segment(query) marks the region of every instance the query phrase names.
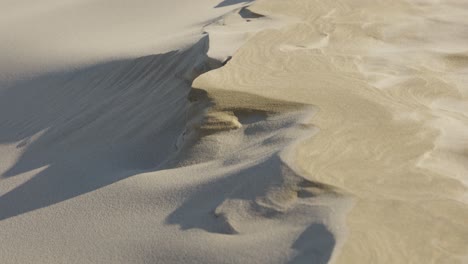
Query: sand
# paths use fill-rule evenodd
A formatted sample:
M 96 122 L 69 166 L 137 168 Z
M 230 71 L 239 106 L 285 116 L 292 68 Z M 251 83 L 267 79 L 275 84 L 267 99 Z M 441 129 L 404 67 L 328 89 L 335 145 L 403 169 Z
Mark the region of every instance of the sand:
M 1 1 L 0 22 L 0 263 L 459 263 L 468 263 L 468 106 L 466 37 L 468 5 L 458 1 L 354 1 L 274 0 L 242 1 L 105 1 Z

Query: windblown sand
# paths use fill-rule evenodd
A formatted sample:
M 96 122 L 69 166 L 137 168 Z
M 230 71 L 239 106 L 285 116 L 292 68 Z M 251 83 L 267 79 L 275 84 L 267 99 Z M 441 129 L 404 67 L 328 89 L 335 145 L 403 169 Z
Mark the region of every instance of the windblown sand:
M 468 4 L 461 1 L 382 1 L 360 0 L 337 1 L 295 0 L 221 1 L 75 0 L 20 1 L 0 0 L 0 263 L 444 263 L 468 263 L 468 34 Z

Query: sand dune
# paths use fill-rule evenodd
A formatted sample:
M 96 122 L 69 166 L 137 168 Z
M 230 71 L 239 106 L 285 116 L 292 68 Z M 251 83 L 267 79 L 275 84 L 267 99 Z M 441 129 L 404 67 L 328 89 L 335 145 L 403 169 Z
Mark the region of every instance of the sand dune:
M 452 8 L 451 4 L 426 5 L 401 2 L 390 7 L 386 3 L 374 4 L 364 1 L 354 1 L 353 5 L 305 1 L 295 1 L 296 5 L 280 2 L 276 3 L 264 1 L 255 6 L 286 14 L 297 14 L 305 21 L 280 31 L 260 33 L 239 51 L 230 63 L 221 69 L 202 76 L 205 81 L 201 86 L 230 90 L 241 89 L 257 94 L 267 93 L 271 97 L 316 105 L 321 111 L 312 121 L 321 131 L 298 148 L 298 163 L 309 175 L 308 179 L 334 186 L 353 197 L 356 203 L 347 217 L 348 236 L 341 252 L 337 254 L 336 263 L 348 263 L 351 258 L 367 263 L 455 263 L 465 261 L 468 248 L 466 189 L 466 146 L 466 112 L 459 106 L 467 104 L 463 80 L 453 78 L 457 73 L 435 49 L 445 48 L 444 53 L 459 52 L 462 35 L 454 35 L 447 47 L 443 44 L 447 39 L 442 30 L 433 33 L 433 28 L 450 26 L 455 33 L 463 28 L 457 17 L 450 17 L 448 21 L 433 21 L 432 17 Z M 452 100 L 443 110 L 433 107 L 448 99 Z M 411 24 L 417 18 L 419 23 Z
M 446 263 L 467 263 L 468 259 L 468 109 L 466 32 L 468 5 L 457 1 L 318 1 L 304 0 L 146 1 L 18 1 L 0 0 L 0 39 L 0 263 Z

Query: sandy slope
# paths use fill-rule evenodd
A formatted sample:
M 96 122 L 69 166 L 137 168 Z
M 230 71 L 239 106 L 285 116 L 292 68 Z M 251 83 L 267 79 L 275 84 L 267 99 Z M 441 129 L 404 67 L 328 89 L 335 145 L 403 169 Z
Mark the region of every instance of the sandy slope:
M 6 26 L 2 30 L 2 70 L 2 85 L 0 97 L 0 153 L 2 178 L 0 182 L 0 257 L 2 263 L 240 263 L 282 263 L 290 260 L 315 259 L 323 264 L 330 258 L 337 240 L 324 224 L 326 218 L 337 219 L 335 209 L 342 206 L 342 198 L 331 188 L 305 180 L 290 159 L 293 142 L 312 135 L 314 128 L 305 123 L 314 111 L 305 105 L 233 91 L 229 94 L 193 89 L 190 84 L 199 75 L 222 64 L 244 41 L 263 28 L 279 26 L 281 20 L 255 14 L 241 7 L 242 1 L 208 1 L 190 6 L 161 1 L 156 4 L 163 18 L 174 16 L 175 21 L 158 27 L 158 13 L 151 14 L 154 1 L 120 2 L 110 8 L 108 2 L 72 1 L 34 6 L 19 2 L 9 7 L 5 20 L 18 29 L 15 36 Z M 137 58 L 115 59 L 134 55 L 153 53 L 152 45 L 161 54 Z M 116 20 L 122 23 L 107 32 L 101 28 Z M 155 41 L 139 35 L 136 29 L 150 32 Z M 179 20 L 189 11 L 194 13 L 185 20 Z M 38 42 L 48 39 L 47 50 Z M 165 52 L 168 45 L 181 50 Z M 68 23 L 74 26 L 75 32 L 68 31 Z M 198 38 L 197 42 L 187 48 L 187 43 Z M 180 11 L 175 13 L 166 11 L 172 7 Z M 89 40 L 77 44 L 75 38 Z M 202 31 L 208 32 L 210 36 L 201 36 Z M 26 24 L 25 20 L 38 23 Z
M 102 1 L 3 1 L 0 34 L 0 174 L 0 263 L 393 263 L 466 263 L 468 251 L 467 159 L 468 101 L 465 21 L 468 6 L 456 1 L 357 1 L 259 0 L 247 9 L 240 7 L 250 1 Z
M 353 260 L 365 263 L 450 263 L 465 262 L 468 251 L 468 207 L 466 198 L 468 121 L 466 109 L 468 92 L 464 75 L 468 67 L 465 59 L 466 25 L 463 21 L 468 7 L 454 3 L 404 2 L 390 4 L 361 1 L 325 3 L 321 1 L 262 1 L 255 9 L 299 16 L 305 21 L 280 31 L 270 31 L 259 34 L 238 52 L 226 67 L 206 74 L 195 82 L 196 86 L 228 90 L 237 89 L 317 106 L 321 111 L 311 122 L 321 130 L 318 134 L 298 147 L 297 162 L 309 175 L 308 179 L 333 186 L 353 197 L 356 203 L 347 217 L 348 236 L 343 247 L 336 257 L 336 263 L 348 263 Z
M 72 68 L 119 59 L 125 59 L 172 51 L 186 45 L 192 45 L 200 36 L 203 26 L 240 5 L 245 1 L 204 0 L 195 2 L 190 0 L 171 1 L 167 0 L 136 0 L 132 1 L 122 0 L 48 0 L 39 2 L 28 0 L 1 0 L 0 33 L 1 38 L 0 45 L 0 79 L 12 78 L 30 73 L 41 73 Z

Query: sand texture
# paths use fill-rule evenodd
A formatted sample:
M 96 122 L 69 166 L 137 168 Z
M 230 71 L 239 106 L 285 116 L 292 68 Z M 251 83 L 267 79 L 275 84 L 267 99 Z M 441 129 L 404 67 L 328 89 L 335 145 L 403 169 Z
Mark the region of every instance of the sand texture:
M 0 193 L 0 263 L 310 263 L 314 264 L 339 263 L 468 263 L 468 21 L 468 2 L 447 0 L 404 0 L 386 1 L 364 0 L 256 0 L 149 1 L 73 0 L 18 1 L 0 0 Z

